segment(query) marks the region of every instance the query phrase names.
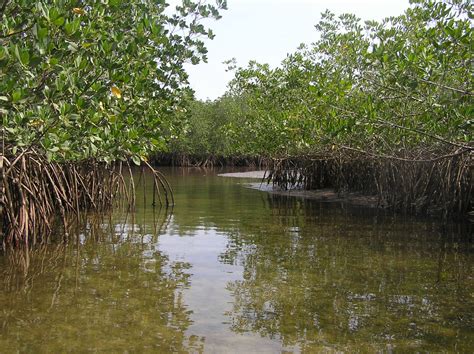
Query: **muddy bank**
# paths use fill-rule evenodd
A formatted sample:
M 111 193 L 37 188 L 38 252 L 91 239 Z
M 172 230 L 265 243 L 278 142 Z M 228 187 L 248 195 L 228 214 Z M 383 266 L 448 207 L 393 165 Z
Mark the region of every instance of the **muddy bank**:
M 356 193 L 338 193 L 334 190 L 329 188 L 314 190 L 306 190 L 294 188 L 293 189 L 285 190 L 271 184 L 267 184 L 267 182 L 262 180 L 269 174 L 264 171 L 247 171 L 249 172 L 227 173 L 220 174 L 217 176 L 235 178 L 239 178 L 260 179 L 261 183 L 250 183 L 246 184 L 247 187 L 277 195 L 291 196 L 295 197 L 308 198 L 324 202 L 342 202 L 357 206 L 376 207 L 384 207 L 384 205 L 380 204 L 377 196 L 369 196 Z
M 250 188 L 268 192 L 272 194 L 279 195 L 307 198 L 324 202 L 342 202 L 353 205 L 358 206 L 372 207 L 376 208 L 377 207 L 382 208 L 385 206 L 380 204 L 376 196 L 369 196 L 356 193 L 338 193 L 331 189 L 309 190 L 294 189 L 288 190 L 282 190 L 277 187 L 274 187 L 270 184 L 262 183 L 251 183 L 247 185 Z
M 266 175 L 266 171 L 262 170 L 258 171 L 252 171 L 242 172 L 228 173 L 218 174 L 218 176 L 222 177 L 239 178 L 243 178 L 258 179 L 262 180 Z

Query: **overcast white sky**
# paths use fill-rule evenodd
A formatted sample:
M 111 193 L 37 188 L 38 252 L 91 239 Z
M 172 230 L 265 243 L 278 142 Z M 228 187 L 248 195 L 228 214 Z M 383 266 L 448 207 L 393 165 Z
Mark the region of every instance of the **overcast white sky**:
M 335 0 L 331 1 L 313 0 L 228 0 L 228 10 L 222 12 L 223 19 L 209 24 L 216 35 L 215 40 L 206 42 L 208 50 L 208 62 L 195 66 L 189 65 L 187 68 L 190 75 L 190 82 L 198 99 L 214 99 L 220 96 L 225 92 L 227 83 L 232 77 L 232 73 L 225 72 L 226 66 L 221 62 L 235 57 L 239 66 L 245 66 L 250 59 L 276 66 L 286 57 L 287 53 L 294 52 L 300 43 L 311 43 L 317 39 L 314 25 L 319 21 L 321 12 L 328 9 L 337 14 L 346 13 L 353 13 L 364 20 L 374 19 L 379 20 L 385 17 L 400 14 L 409 6 L 409 0 Z

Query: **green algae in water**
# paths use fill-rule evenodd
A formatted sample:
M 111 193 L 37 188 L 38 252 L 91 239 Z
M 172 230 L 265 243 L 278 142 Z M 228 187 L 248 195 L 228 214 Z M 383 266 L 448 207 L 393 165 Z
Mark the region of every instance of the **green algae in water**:
M 53 243 L 28 251 L 8 252 L 0 257 L 1 277 L 0 300 L 0 347 L 3 352 L 125 351 L 194 352 L 366 351 L 394 350 L 411 351 L 471 351 L 474 345 L 474 284 L 472 239 L 469 225 L 446 224 L 431 220 L 420 220 L 341 205 L 273 195 L 243 187 L 242 180 L 221 178 L 208 171 L 178 169 L 166 171 L 176 193 L 176 207 L 172 210 L 155 210 L 143 204 L 143 195 L 139 195 L 137 213 L 127 215 L 119 211 L 110 216 L 92 216 L 84 223 L 78 225 L 76 234 L 67 245 Z M 147 205 L 151 202 L 151 182 L 138 192 L 147 194 Z

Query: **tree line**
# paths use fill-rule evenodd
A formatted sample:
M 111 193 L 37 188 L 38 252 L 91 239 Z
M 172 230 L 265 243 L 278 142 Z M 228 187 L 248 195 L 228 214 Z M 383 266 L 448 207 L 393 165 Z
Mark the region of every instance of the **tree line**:
M 471 1 L 414 0 L 403 14 L 379 21 L 362 21 L 352 14 L 335 15 L 329 11 L 324 12 L 315 27 L 316 42 L 303 44 L 276 67 L 254 61 L 243 67 L 237 67 L 233 61 L 228 62 L 235 74 L 225 95 L 212 102 L 194 102 L 188 123 L 189 131 L 172 147 L 172 151 L 195 154 L 212 152 L 228 156 L 264 156 L 269 159 L 273 182 L 284 188 L 295 185 L 311 188 L 332 187 L 342 191 L 360 191 L 380 194 L 380 204 L 414 211 L 441 211 L 446 214 L 469 211 L 472 189 L 473 165 L 472 161 L 474 122 L 472 53 L 473 33 L 473 6 Z

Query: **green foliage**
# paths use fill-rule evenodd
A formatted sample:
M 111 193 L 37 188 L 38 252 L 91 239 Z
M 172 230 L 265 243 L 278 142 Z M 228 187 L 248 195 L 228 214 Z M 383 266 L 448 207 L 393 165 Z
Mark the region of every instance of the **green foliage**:
M 206 50 L 201 38 L 215 36 L 199 22 L 206 18 L 220 18 L 219 11 L 226 8 L 225 1 L 219 0 L 215 6 L 186 0 L 171 14 L 165 1 L 139 0 L 130 1 L 102 0 L 83 1 L 75 0 L 2 0 L 0 4 L 0 106 L 6 142 L 16 153 L 33 148 L 56 161 L 77 160 L 93 157 L 104 162 L 132 157 L 136 162 L 151 152 L 165 148 L 165 133 L 170 134 L 181 127 L 177 119 L 183 103 L 192 93 L 187 85 L 187 75 L 183 68 L 185 62 L 197 63 L 206 59 Z
M 275 70 L 264 64 L 252 62 L 245 68 L 238 68 L 230 85 L 229 95 L 242 99 L 246 108 L 232 119 L 226 128 L 234 144 L 233 150 L 240 153 L 279 156 L 313 154 L 337 147 L 349 148 L 375 153 L 396 155 L 401 151 L 409 151 L 421 146 L 440 151 L 452 146 L 473 150 L 468 146 L 473 140 L 473 121 L 472 46 L 474 42 L 472 26 L 473 6 L 470 1 L 462 0 L 450 2 L 417 0 L 402 16 L 387 18 L 381 22 L 369 21 L 363 23 L 353 15 L 345 14 L 338 17 L 327 11 L 316 26 L 319 38 L 313 45 L 300 47 L 296 53 L 289 55 Z
M 207 156 L 211 155 L 227 157 L 237 154 L 233 146 L 227 131 L 230 124 L 234 123 L 239 115 L 243 111 L 239 104 L 242 100 L 232 97 L 222 97 L 221 99 L 213 102 L 192 101 L 189 105 L 186 120 L 186 124 L 183 128 L 183 132 L 170 143 L 170 150 L 175 153 L 199 156 Z

